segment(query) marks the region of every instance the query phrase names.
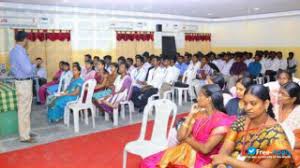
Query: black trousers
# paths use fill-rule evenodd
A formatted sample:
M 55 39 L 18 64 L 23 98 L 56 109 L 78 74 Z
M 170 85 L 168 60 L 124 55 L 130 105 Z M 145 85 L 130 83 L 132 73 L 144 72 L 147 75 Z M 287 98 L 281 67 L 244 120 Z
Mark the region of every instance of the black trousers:
M 146 105 L 148 102 L 148 98 L 157 93 L 158 93 L 158 89 L 156 88 L 150 88 L 144 91 L 143 92 L 140 88 L 134 87 L 133 89 L 132 96 L 132 100 L 134 104 L 134 106 L 138 108 L 142 108 L 143 109 Z
M 276 71 L 268 70 L 267 70 L 265 74 L 270 76 L 270 81 L 276 81 L 276 77 L 277 73 Z

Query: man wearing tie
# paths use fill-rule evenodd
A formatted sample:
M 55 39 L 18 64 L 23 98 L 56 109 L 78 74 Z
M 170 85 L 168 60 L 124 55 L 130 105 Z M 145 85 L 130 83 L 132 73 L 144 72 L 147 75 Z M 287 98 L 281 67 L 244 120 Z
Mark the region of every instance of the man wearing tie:
M 30 127 L 30 118 L 32 99 L 32 85 L 33 71 L 33 67 L 27 54 L 25 48 L 27 44 L 27 38 L 26 40 L 27 33 L 23 31 L 18 31 L 15 36 L 16 44 L 14 48 L 10 51 L 9 56 L 10 60 L 11 72 L 15 78 L 16 91 L 18 102 L 17 107 L 18 105 L 18 115 L 19 131 L 20 141 L 27 143 L 34 143 L 35 141 L 33 137 L 31 137 L 30 132 L 31 128 Z

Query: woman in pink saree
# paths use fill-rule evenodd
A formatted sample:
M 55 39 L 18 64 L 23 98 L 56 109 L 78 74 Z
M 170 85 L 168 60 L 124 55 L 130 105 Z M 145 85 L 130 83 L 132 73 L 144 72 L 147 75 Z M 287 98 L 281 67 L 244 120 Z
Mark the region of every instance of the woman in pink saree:
M 235 116 L 229 116 L 223 112 L 225 111 L 221 89 L 217 84 L 213 84 L 203 86 L 197 99 L 198 103 L 194 104 L 191 112 L 180 127 L 178 131 L 177 137 L 179 144 L 166 150 L 148 157 L 143 160 L 139 168 L 202 168 L 211 163 L 210 155 L 217 154 L 222 145 L 222 141 L 234 120 L 235 120 Z

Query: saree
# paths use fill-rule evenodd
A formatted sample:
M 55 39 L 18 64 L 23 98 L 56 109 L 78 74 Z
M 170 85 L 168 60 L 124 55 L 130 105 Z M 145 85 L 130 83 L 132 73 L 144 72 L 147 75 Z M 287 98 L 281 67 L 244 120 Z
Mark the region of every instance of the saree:
M 180 144 L 175 146 L 167 149 L 166 150 L 150 156 L 144 159 L 141 164 L 140 168 L 192 168 L 199 168 L 203 167 L 211 162 L 210 156 L 218 153 L 223 143 L 220 143 L 214 147 L 214 148 L 211 152 L 207 154 L 203 154 L 193 149 L 189 144 L 185 143 Z M 204 116 L 196 120 L 195 121 L 192 127 L 192 135 L 194 139 L 200 143 L 206 143 L 211 136 L 217 135 L 221 135 L 226 134 L 229 129 L 231 124 L 235 121 L 235 116 L 229 116 L 221 112 L 216 112 L 209 116 Z
M 77 99 L 79 95 L 75 96 L 68 96 L 54 97 L 53 103 L 50 103 L 48 106 L 48 121 L 51 122 L 56 122 L 63 118 L 64 114 L 64 109 L 68 102 L 77 100 Z M 78 78 L 76 79 L 72 79 L 72 80 L 66 91 L 66 93 L 71 93 L 78 88 L 81 88 L 84 82 L 82 78 Z
M 111 94 L 112 94 L 112 89 L 107 87 L 108 81 L 105 82 L 107 83 L 104 83 L 103 87 L 95 89 L 93 96 L 94 101 L 95 100 L 99 100 Z M 103 84 L 103 83 L 108 76 L 100 73 L 98 71 L 95 76 L 95 80 L 97 81 L 97 84 Z
M 244 116 L 238 119 L 232 126 L 230 131 L 226 135 L 225 141 L 230 141 L 235 143 L 235 146 L 231 156 L 236 159 L 241 156 L 246 156 L 245 161 L 254 163 L 258 164 L 261 161 L 267 157 L 268 158 L 278 157 L 275 152 L 282 151 L 287 151 L 291 153 L 290 145 L 284 131 L 280 125 L 280 124 L 271 125 L 260 128 L 246 130 L 245 125 L 246 117 Z M 294 166 L 292 157 L 283 157 L 275 168 L 293 168 Z M 247 148 L 252 147 L 258 149 L 259 151 L 263 151 L 270 152 L 269 154 L 259 155 L 249 153 L 249 150 L 247 153 Z M 243 151 L 245 152 L 243 155 Z

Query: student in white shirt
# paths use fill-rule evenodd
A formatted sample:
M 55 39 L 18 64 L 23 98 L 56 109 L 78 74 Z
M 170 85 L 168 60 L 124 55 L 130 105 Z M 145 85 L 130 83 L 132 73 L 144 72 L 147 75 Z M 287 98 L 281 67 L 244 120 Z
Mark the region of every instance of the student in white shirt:
M 201 88 L 201 87 L 207 83 L 206 78 L 207 80 L 207 76 L 211 75 L 212 70 L 208 64 L 208 58 L 205 56 L 204 55 L 201 59 L 201 63 L 196 73 L 196 79 L 192 80 L 191 84 L 189 86 L 189 92 L 190 96 L 193 101 L 196 101 L 196 99 Z
M 222 70 L 224 63 L 223 56 L 224 58 L 224 56 L 220 54 L 218 55 L 217 55 L 216 59 L 215 59 L 211 62 L 213 63 L 217 66 L 219 70 Z
M 174 58 L 168 57 L 164 57 L 163 60 L 163 64 L 166 68 L 165 70 L 165 74 L 164 78 L 163 83 L 161 86 L 159 93 L 160 97 L 163 98 L 163 94 L 167 91 L 171 90 L 173 85 L 178 79 L 180 71 L 176 68 L 175 64 L 176 60 L 175 62 Z
M 287 59 L 287 68 L 288 72 L 294 75 L 296 73 L 297 69 L 297 62 L 294 58 L 294 54 L 293 52 L 289 52 L 289 55 Z
M 224 76 L 224 80 L 225 78 L 226 83 L 229 83 L 230 77 L 230 70 L 234 62 L 234 59 L 230 59 L 230 56 L 227 54 L 225 54 L 223 59 L 224 63 L 223 61 L 223 66 L 220 70 L 220 71 Z M 230 89 L 229 87 L 228 89 Z
M 144 63 L 144 65 L 143 66 L 146 71 L 147 73 L 148 71 L 148 69 L 152 66 L 151 63 L 150 56 L 149 55 L 149 51 L 148 53 L 147 51 L 143 53 Z
M 280 62 L 280 68 L 279 69 L 283 70 L 287 70 L 287 60 L 282 58 L 282 52 L 278 52 L 277 55 Z
M 161 87 L 164 77 L 164 71 L 165 71 L 160 65 L 161 60 L 160 59 L 158 56 L 153 56 L 151 60 L 151 63 L 153 67 L 149 72 L 147 81 L 145 82 L 143 82 L 141 89 L 135 92 L 133 92 L 132 96 L 132 100 L 134 103 L 135 107 L 140 108 L 140 111 L 144 111 L 143 110 L 148 101 L 148 98 L 154 94 L 158 93 L 158 89 Z
M 244 62 L 247 66 L 248 67 L 251 62 L 254 62 L 254 59 L 251 57 L 253 57 L 252 53 L 245 53 L 244 57 L 244 59 L 245 57 Z
M 278 69 L 279 71 L 280 65 L 280 61 L 275 54 L 275 52 L 272 52 L 271 55 L 269 70 L 266 71 L 266 74 L 270 76 L 270 81 L 274 81 L 276 80 L 276 76 Z
M 136 66 L 138 66 L 134 69 L 132 71 L 130 75 L 133 81 L 133 86 L 139 88 L 141 88 L 141 86 L 145 80 L 147 71 L 145 70 L 143 64 L 144 66 L 144 58 L 140 56 L 136 56 Z

